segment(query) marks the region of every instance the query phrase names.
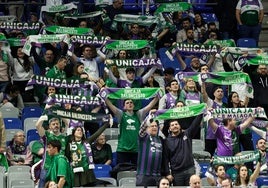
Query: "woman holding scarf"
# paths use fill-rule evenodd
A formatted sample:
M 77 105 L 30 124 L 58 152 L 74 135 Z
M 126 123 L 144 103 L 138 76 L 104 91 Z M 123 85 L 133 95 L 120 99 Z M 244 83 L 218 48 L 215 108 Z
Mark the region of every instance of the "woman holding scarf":
M 70 137 L 70 139 L 66 148 L 66 155 L 69 160 L 74 172 L 74 178 L 73 182 L 75 187 L 86 186 L 94 186 L 97 182 L 93 169 L 94 169 L 94 164 L 93 160 L 92 151 L 90 144 L 94 142 L 99 135 L 109 126 L 109 123 L 106 121 L 92 136 L 86 139 L 82 126 L 78 126 L 73 129 L 72 134 Z

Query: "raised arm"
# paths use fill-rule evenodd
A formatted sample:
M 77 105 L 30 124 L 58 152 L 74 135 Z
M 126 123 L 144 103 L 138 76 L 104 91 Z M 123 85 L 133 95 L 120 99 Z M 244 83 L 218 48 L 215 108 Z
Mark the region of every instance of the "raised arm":
M 240 127 L 241 131 L 245 130 L 253 121 L 255 118 L 256 117 L 251 117 L 247 118 L 241 125 L 240 123 Z
M 48 120 L 48 116 L 47 115 L 44 115 L 40 116 L 40 117 L 36 123 L 36 128 L 38 132 L 38 135 L 39 133 L 40 137 L 43 137 L 45 134 L 45 130 L 43 126 L 42 126 L 44 121 L 47 120 Z
M 156 66 L 152 67 L 142 78 L 142 80 L 143 84 L 145 84 L 149 78 L 155 71 L 157 68 Z
M 212 129 L 214 133 L 217 129 L 218 127 L 218 124 L 216 124 L 213 118 L 209 118 L 208 120 L 208 124 Z
M 177 51 L 176 56 L 177 58 L 182 70 L 185 70 L 187 66 L 185 62 L 179 53 Z
M 260 167 L 261 167 L 260 161 L 258 161 L 256 167 L 255 165 L 255 169 L 252 175 L 250 176 L 249 183 L 255 183 L 256 180 L 259 175 L 260 171 Z M 260 158 L 261 160 L 261 155 Z

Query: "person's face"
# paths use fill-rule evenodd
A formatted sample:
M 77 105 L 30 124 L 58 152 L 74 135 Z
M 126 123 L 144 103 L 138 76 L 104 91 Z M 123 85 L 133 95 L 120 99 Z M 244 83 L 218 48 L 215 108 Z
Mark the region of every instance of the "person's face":
M 79 127 L 75 130 L 74 135 L 74 137 L 80 139 L 83 137 L 83 131 L 81 127 Z
M 176 107 L 181 108 L 179 107 L 184 107 L 184 104 L 181 102 L 177 102 Z
M 223 180 L 221 184 L 221 188 L 231 188 L 231 184 L 229 180 L 227 179 L 225 180 Z
M 99 136 L 97 140 L 97 143 L 100 145 L 104 145 L 106 143 L 105 134 L 104 136 L 103 134 Z
M 223 94 L 223 90 L 220 88 L 218 88 L 214 93 L 215 98 L 219 100 L 221 100 L 222 99 L 224 95 Z
M 113 4 L 113 6 L 115 9 L 119 9 L 122 8 L 123 4 L 123 1 L 121 0 L 115 0 Z
M 20 132 L 16 133 L 16 134 L 14 138 L 15 143 L 19 145 L 22 145 L 25 141 L 25 136 L 23 132 Z
M 18 58 L 23 58 L 25 54 L 22 52 L 22 48 L 18 48 L 17 53 Z
M 128 80 L 133 81 L 135 78 L 135 72 L 131 71 L 130 71 L 126 73 L 126 76 Z
M 201 73 L 208 73 L 209 72 L 209 68 L 206 66 L 202 66 L 200 70 Z
M 34 15 L 31 15 L 30 20 L 30 21 L 34 23 L 38 22 L 38 17 Z
M 187 30 L 187 33 L 186 34 L 188 39 L 193 40 L 194 38 L 194 31 L 192 30 Z
M 189 88 L 195 88 L 196 86 L 196 85 L 193 79 L 188 79 L 186 82 L 186 86 Z
M 201 188 L 201 179 L 199 177 L 195 177 L 191 179 L 190 178 L 190 183 L 189 183 L 191 188 Z
M 258 149 L 264 152 L 265 150 L 266 152 L 266 141 L 263 139 L 262 139 L 258 141 L 256 147 Z
M 221 178 L 224 178 L 225 176 L 225 168 L 223 166 L 219 166 L 217 170 L 216 175 Z
M 81 74 L 84 72 L 84 65 L 81 65 L 77 67 L 77 71 L 80 75 Z
M 198 22 L 196 23 L 201 22 L 201 16 L 198 14 L 195 15 L 195 21 Z
M 53 94 L 57 93 L 56 92 L 56 88 L 54 87 L 50 87 L 49 85 L 48 90 L 48 95 Z
M 139 26 L 137 24 L 133 24 L 131 27 L 131 32 L 134 34 L 138 34 L 139 32 Z
M 56 154 L 57 148 L 52 146 L 52 145 L 49 144 L 47 147 L 47 149 L 48 155 L 53 156 Z
M 19 94 L 21 92 L 17 91 L 14 91 L 16 92 L 10 92 L 10 94 L 9 94 L 11 98 L 16 98 Z
M 122 50 L 123 51 L 120 51 L 118 55 L 119 59 L 126 59 L 127 55 L 126 51 Z
M 170 90 L 174 92 L 176 92 L 180 89 L 179 88 L 178 82 L 175 81 L 171 83 L 170 86 Z
M 58 69 L 60 70 L 64 70 L 64 68 L 65 68 L 67 64 L 67 60 L 63 58 L 59 60 L 58 63 Z
M 81 21 L 79 25 L 80 28 L 86 28 L 87 26 L 87 22 L 85 21 Z
M 246 166 L 242 166 L 240 169 L 239 174 L 241 178 L 246 178 L 248 174 L 248 170 Z
M 199 69 L 200 65 L 200 61 L 199 58 L 195 57 L 191 60 L 191 66 L 195 69 Z
M 231 102 L 235 104 L 239 104 L 240 102 L 239 95 L 237 93 L 233 93 L 231 100 Z
M 126 100 L 124 103 L 124 109 L 127 110 L 133 110 L 134 108 L 134 104 L 132 100 Z
M 83 54 L 84 58 L 87 59 L 94 57 L 93 56 L 93 49 L 92 49 L 89 47 L 88 47 L 84 49 Z
M 190 26 L 190 22 L 188 20 L 184 20 L 186 21 L 183 21 L 182 26 L 184 29 L 188 29 Z
M 58 134 L 60 131 L 60 124 L 58 120 L 57 120 L 50 122 L 49 126 L 50 132 L 51 130 L 54 134 Z
M 52 180 L 49 184 L 48 188 L 57 188 L 57 184 L 53 181 Z
M 164 77 L 165 81 L 168 82 L 172 80 L 173 79 L 173 75 L 171 74 L 165 74 Z
M 156 136 L 158 132 L 158 126 L 156 122 L 154 120 L 151 124 L 150 122 L 150 125 L 147 126 L 147 130 L 148 134 L 152 136 Z
M 169 129 L 172 134 L 179 134 L 181 129 L 181 127 L 179 123 L 177 122 L 179 121 L 172 121 L 171 123 L 170 121 Z
M 54 56 L 53 51 L 49 50 L 47 50 L 44 57 L 46 62 L 50 63 L 53 62 L 54 58 Z
M 216 40 L 217 38 L 217 34 L 215 32 L 211 32 L 209 35 L 209 39 Z
M 229 126 L 231 130 L 235 129 L 236 121 L 233 117 L 230 121 L 229 119 Z
M 170 187 L 169 182 L 167 179 L 162 179 L 159 184 L 159 188 L 169 188 Z
M 257 70 L 259 74 L 263 76 L 268 74 L 267 66 L 265 65 L 259 65 L 259 66 Z

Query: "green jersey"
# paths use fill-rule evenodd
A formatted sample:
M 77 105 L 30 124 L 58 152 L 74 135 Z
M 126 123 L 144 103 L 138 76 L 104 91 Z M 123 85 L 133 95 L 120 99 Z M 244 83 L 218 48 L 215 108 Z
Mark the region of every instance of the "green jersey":
M 120 152 L 137 152 L 138 150 L 138 135 L 140 126 L 140 122 L 137 113 L 135 113 L 132 115 L 127 114 L 129 113 L 123 112 L 122 118 L 120 122 L 120 132 L 118 140 L 118 144 L 117 151 Z

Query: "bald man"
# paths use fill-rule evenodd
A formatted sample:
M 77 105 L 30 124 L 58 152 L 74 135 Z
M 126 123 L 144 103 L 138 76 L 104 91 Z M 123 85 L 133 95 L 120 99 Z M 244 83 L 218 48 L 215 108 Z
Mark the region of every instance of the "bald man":
M 196 176 L 195 174 L 191 176 L 190 179 L 189 184 L 189 188 L 201 188 L 201 179 L 197 174 Z

